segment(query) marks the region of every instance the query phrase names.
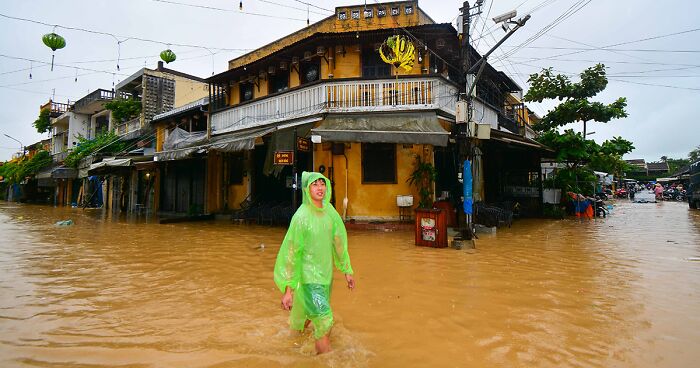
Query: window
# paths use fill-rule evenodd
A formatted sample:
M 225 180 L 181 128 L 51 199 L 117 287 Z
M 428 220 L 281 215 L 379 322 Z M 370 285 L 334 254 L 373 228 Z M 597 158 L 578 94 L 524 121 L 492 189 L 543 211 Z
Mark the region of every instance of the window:
M 391 143 L 362 143 L 362 179 L 363 183 L 380 183 L 393 184 L 397 183 L 396 176 L 396 145 Z
M 277 75 L 269 75 L 269 93 L 275 93 L 284 91 L 289 88 L 289 70 L 285 71 L 277 71 Z
M 253 99 L 253 84 L 248 82 L 244 82 L 246 83 L 239 83 L 240 89 L 239 88 L 240 93 L 240 102 L 243 102 L 248 101 Z
M 302 85 L 308 83 L 313 82 L 320 79 L 320 60 L 310 61 L 301 63 L 300 68 L 300 81 Z
M 364 47 L 361 54 L 362 60 L 362 77 L 367 78 L 372 78 L 391 77 L 391 65 L 383 62 L 378 52 L 371 46 L 369 47 Z

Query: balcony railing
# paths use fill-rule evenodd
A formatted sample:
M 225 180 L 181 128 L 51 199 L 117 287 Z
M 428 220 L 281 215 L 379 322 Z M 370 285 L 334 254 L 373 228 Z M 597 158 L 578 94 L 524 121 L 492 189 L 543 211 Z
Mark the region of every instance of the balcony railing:
M 57 153 L 52 154 L 52 158 L 53 162 L 59 163 L 64 161 L 69 153 L 69 151 L 68 150 L 64 150 L 64 151 Z
M 141 127 L 141 117 L 137 117 L 130 120 L 117 125 L 116 129 L 117 135 L 123 135 L 139 130 Z
M 212 132 L 217 133 L 254 127 L 282 121 L 307 117 L 323 113 L 398 111 L 413 110 L 442 110 L 454 115 L 458 89 L 454 84 L 438 77 L 428 77 L 424 78 L 413 78 L 374 80 L 329 81 L 236 106 L 212 114 Z
M 114 99 L 116 93 L 110 90 L 98 89 L 84 97 L 75 102 L 74 109 L 78 111 L 82 108 L 94 102 L 99 101 L 108 101 Z

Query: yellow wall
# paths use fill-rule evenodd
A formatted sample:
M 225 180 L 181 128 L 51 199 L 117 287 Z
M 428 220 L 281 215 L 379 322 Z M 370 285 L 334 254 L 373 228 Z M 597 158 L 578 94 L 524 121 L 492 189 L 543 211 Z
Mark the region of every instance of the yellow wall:
M 156 151 L 163 151 L 163 146 L 165 137 L 166 123 L 161 123 L 156 125 Z
M 249 176 L 244 176 L 242 184 L 233 185 L 229 185 L 228 192 L 228 205 L 229 209 L 240 209 L 240 203 L 243 202 L 248 195 L 248 189 Z
M 433 147 L 429 145 L 396 145 L 397 171 L 397 184 L 363 184 L 361 168 L 361 143 L 347 143 L 345 152 L 348 159 L 347 189 L 348 204 L 347 215 L 348 219 L 388 219 L 393 220 L 398 219 L 398 208 L 396 204 L 396 196 L 412 194 L 414 198 L 414 207 L 418 205 L 419 198 L 417 190 L 409 185 L 406 181 L 414 169 L 415 155 L 422 155 L 423 159 L 433 163 Z M 346 173 L 345 158 L 341 155 L 332 155 L 328 145 L 318 144 L 314 146 L 314 169 L 318 170 L 318 166 L 334 167 L 334 187 L 336 202 L 336 208 L 339 214 L 343 216 L 343 200 L 346 196 L 345 183 Z
M 336 48 L 334 58 L 335 66 L 333 72 L 335 78 L 350 78 L 359 77 L 361 74 L 361 63 L 360 52 L 357 51 L 357 45 L 353 45 L 351 46 L 345 46 L 345 54 L 338 53 L 338 49 L 343 49 L 339 47 Z
M 147 74 L 169 79 L 175 80 L 175 92 L 174 107 L 179 107 L 191 102 L 195 101 L 208 96 L 209 92 L 208 85 L 206 82 L 201 82 L 170 73 L 154 70 L 146 69 Z
M 400 15 L 394 17 L 389 14 L 385 17 L 379 18 L 376 11 L 379 5 L 375 4 L 360 4 L 353 6 L 336 8 L 336 13 L 317 23 L 311 25 L 240 57 L 229 61 L 229 69 L 234 69 L 261 59 L 294 43 L 309 37 L 317 33 L 341 33 L 355 31 L 363 31 L 399 27 L 406 27 L 424 24 L 431 24 L 435 22 L 418 8 L 418 1 L 402 1 L 404 2 L 384 3 L 380 5 L 386 8 L 388 14 L 392 5 L 400 7 Z M 365 6 L 374 10 L 374 18 L 365 19 L 361 14 Z M 403 10 L 405 5 L 412 5 L 414 10 L 413 14 L 405 15 Z M 360 10 L 360 20 L 353 20 L 350 15 L 352 10 Z M 339 20 L 337 14 L 344 10 L 348 16 L 348 20 Z

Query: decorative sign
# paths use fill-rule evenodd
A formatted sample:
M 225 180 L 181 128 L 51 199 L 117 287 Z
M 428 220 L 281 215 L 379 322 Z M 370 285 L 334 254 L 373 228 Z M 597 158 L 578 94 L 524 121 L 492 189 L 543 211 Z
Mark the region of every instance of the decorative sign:
M 341 20 L 346 20 L 347 18 L 347 13 L 344 11 L 338 13 L 338 19 Z
M 385 17 L 386 15 L 386 9 L 384 8 L 378 8 L 377 11 L 377 16 L 380 17 Z
M 405 6 L 405 14 L 408 15 L 412 14 L 413 12 L 413 7 L 411 6 Z
M 370 8 L 368 8 L 364 10 L 364 18 L 372 18 L 373 16 L 373 10 Z
M 380 56 L 385 63 L 394 65 L 397 69 L 402 68 L 406 71 L 412 70 L 415 62 L 415 48 L 412 42 L 405 37 L 396 35 L 390 37 L 380 46 L 379 50 Z
M 277 165 L 292 165 L 294 161 L 294 152 L 292 151 L 275 151 L 274 158 L 274 164 Z
M 309 139 L 301 137 L 297 137 L 297 149 L 300 151 L 305 152 L 309 152 L 310 150 L 310 143 Z
M 354 19 L 359 20 L 360 18 L 360 11 L 358 10 L 352 10 L 351 13 L 351 18 Z
M 391 15 L 394 16 L 398 16 L 400 13 L 399 7 L 392 7 L 391 10 Z

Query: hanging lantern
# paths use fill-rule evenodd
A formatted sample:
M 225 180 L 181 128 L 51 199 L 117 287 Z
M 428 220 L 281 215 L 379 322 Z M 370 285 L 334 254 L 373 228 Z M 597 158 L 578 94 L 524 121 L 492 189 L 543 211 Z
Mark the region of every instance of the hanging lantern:
M 172 62 L 176 60 L 176 55 L 172 50 L 168 49 L 163 51 L 160 54 L 160 58 L 167 63 L 168 63 Z
M 406 71 L 412 70 L 415 62 L 415 47 L 412 42 L 405 37 L 396 35 L 398 36 L 390 36 L 379 48 L 380 58 L 386 63 L 394 65 L 397 69 L 402 68 Z
M 52 53 L 51 71 L 53 71 L 53 68 L 55 52 L 57 49 L 61 49 L 65 47 L 66 43 L 65 39 L 61 36 L 53 32 L 49 34 L 45 34 L 42 38 L 43 43 L 48 47 L 51 48 L 54 53 Z

